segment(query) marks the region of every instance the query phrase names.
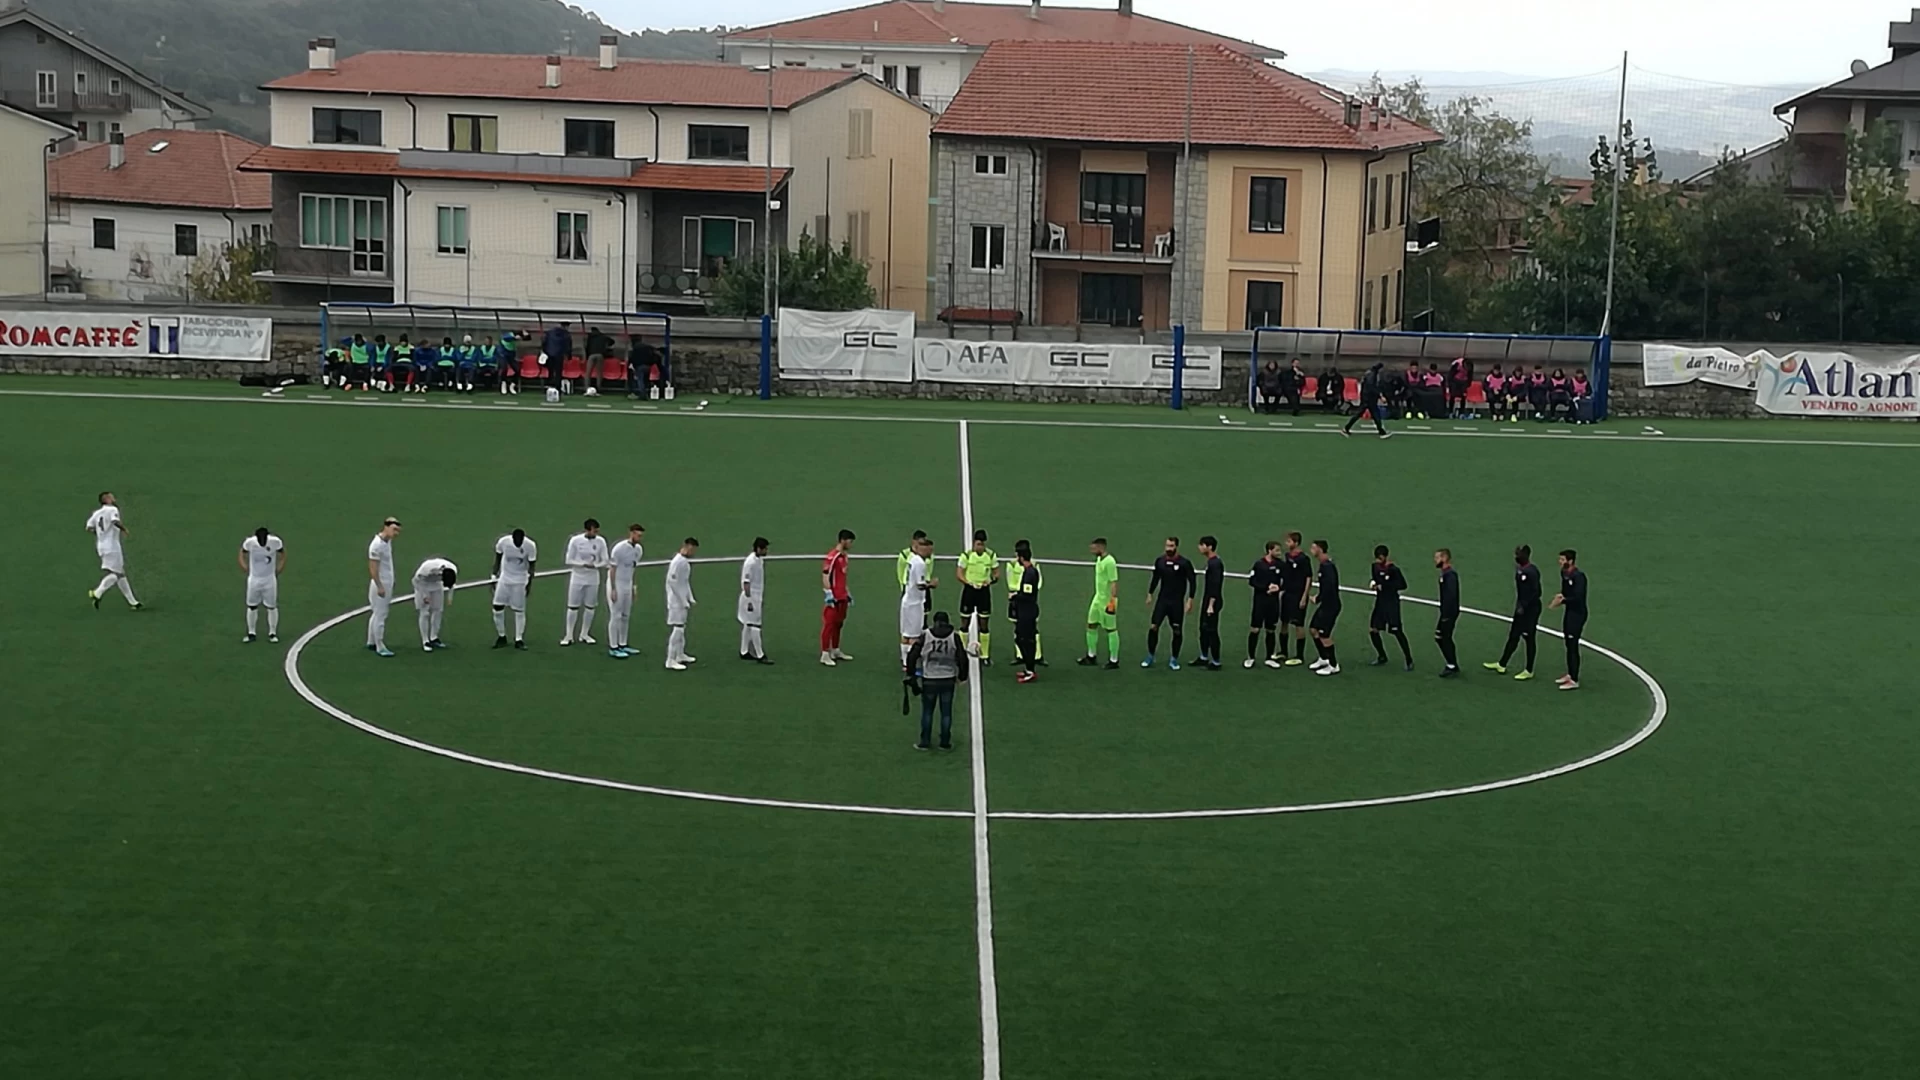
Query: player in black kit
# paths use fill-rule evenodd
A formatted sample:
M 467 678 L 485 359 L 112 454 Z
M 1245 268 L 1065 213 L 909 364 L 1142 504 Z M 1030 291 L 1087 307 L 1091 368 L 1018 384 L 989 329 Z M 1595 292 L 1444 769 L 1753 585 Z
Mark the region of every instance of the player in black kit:
M 1440 678 L 1453 678 L 1460 674 L 1453 637 L 1460 610 L 1460 590 L 1458 576 L 1452 566 L 1450 549 L 1441 548 L 1434 553 L 1434 565 L 1439 574 L 1439 616 L 1435 630 L 1435 639 L 1446 665 L 1440 674 Z
M 1287 658 L 1284 640 L 1278 653 L 1272 655 L 1287 666 L 1302 666 L 1305 662 L 1307 593 L 1312 577 L 1312 568 L 1308 556 L 1302 549 L 1302 534 L 1294 530 L 1286 535 L 1286 551 L 1282 558 L 1283 568 L 1283 588 L 1281 598 L 1281 621 L 1283 635 L 1290 626 L 1294 643 L 1294 653 L 1292 659 Z
M 1268 542 L 1264 556 L 1253 564 L 1248 577 L 1252 594 L 1251 617 L 1244 668 L 1253 668 L 1258 661 L 1257 649 L 1262 630 L 1266 639 L 1266 666 L 1276 669 L 1282 667 L 1284 639 L 1277 640 L 1277 630 L 1280 625 L 1284 572 L 1284 565 L 1280 557 L 1281 545 L 1277 542 Z
M 1173 635 L 1169 664 L 1170 670 L 1180 670 L 1179 658 L 1184 638 L 1184 615 L 1191 610 L 1196 587 L 1196 576 L 1193 564 L 1179 552 L 1179 538 L 1170 536 L 1165 543 L 1165 551 L 1154 562 L 1147 601 L 1152 611 L 1150 627 L 1147 638 L 1148 651 L 1140 666 L 1150 668 L 1155 664 L 1160 627 L 1163 622 L 1171 622 Z
M 1571 548 L 1558 553 L 1561 580 L 1560 591 L 1552 600 L 1552 606 L 1565 609 L 1563 632 L 1566 648 L 1567 674 L 1558 681 L 1559 689 L 1565 691 L 1579 689 L 1580 641 L 1588 615 L 1586 574 L 1577 567 L 1577 552 Z
M 1402 570 L 1390 559 L 1389 547 L 1378 544 L 1374 550 L 1375 559 L 1371 571 L 1371 584 L 1376 596 L 1370 622 L 1369 638 L 1376 655 L 1369 665 L 1382 666 L 1389 662 L 1381 636 L 1382 631 L 1391 633 L 1402 650 L 1405 671 L 1410 672 L 1415 668 L 1410 647 L 1403 631 L 1401 616 L 1401 595 L 1408 586 Z
M 1542 592 L 1540 570 L 1530 562 L 1530 545 L 1521 545 L 1515 549 L 1516 575 L 1516 600 L 1508 638 L 1501 660 L 1483 664 L 1486 669 L 1503 674 L 1518 645 L 1524 640 L 1526 659 L 1525 668 L 1514 677 L 1519 682 L 1533 679 L 1536 654 L 1536 631 L 1542 608 Z
M 1199 549 L 1204 559 L 1201 591 L 1202 613 L 1200 635 L 1200 656 L 1193 662 L 1196 667 L 1217 671 L 1221 669 L 1219 623 L 1223 602 L 1224 564 L 1217 554 L 1217 539 L 1209 535 L 1199 539 Z
M 1317 595 L 1310 600 L 1318 605 L 1312 612 L 1309 624 L 1320 659 L 1311 666 L 1316 675 L 1325 676 L 1340 674 L 1334 639 L 1334 631 L 1342 606 L 1337 567 L 1329 554 L 1329 543 L 1324 540 L 1315 540 L 1311 547 L 1312 556 L 1317 561 Z

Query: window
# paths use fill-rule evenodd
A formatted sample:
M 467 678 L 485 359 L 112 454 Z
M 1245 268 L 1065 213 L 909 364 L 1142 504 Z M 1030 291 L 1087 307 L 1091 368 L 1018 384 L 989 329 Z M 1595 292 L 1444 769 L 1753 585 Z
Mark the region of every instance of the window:
M 387 271 L 386 256 L 387 248 L 386 199 L 325 195 L 301 195 L 301 247 L 351 252 L 351 269 L 354 274 L 384 275 Z
M 1410 222 L 1410 175 L 1404 171 L 1401 175 L 1401 196 L 1400 219 L 1403 226 Z
M 921 68 L 917 66 L 906 66 L 905 71 L 905 91 L 909 96 L 918 97 L 921 92 Z
M 1263 327 L 1285 326 L 1283 311 L 1284 286 L 1282 282 L 1258 281 L 1249 281 L 1247 287 L 1246 318 L 1246 329 L 1253 330 Z
M 1253 177 L 1250 182 L 1249 215 L 1248 227 L 1251 232 L 1284 233 L 1286 229 L 1287 182 L 1285 178 L 1273 177 Z
M 749 161 L 749 130 L 747 126 L 689 125 L 689 157 L 698 160 L 728 160 Z
M 108 136 L 122 133 L 122 125 L 118 122 L 111 122 L 107 124 L 107 132 Z
M 682 269 L 706 276 L 717 276 L 736 261 L 752 257 L 754 250 L 754 222 L 749 219 L 726 217 L 683 217 Z
M 122 94 L 123 90 L 123 83 L 121 78 L 117 77 L 113 77 L 109 79 L 109 93 L 116 96 Z
M 249 227 L 249 244 L 255 247 L 264 247 L 271 240 L 271 226 L 264 224 L 254 224 Z
M 463 256 L 469 254 L 468 207 L 442 205 L 437 207 L 436 224 L 436 252 L 442 255 Z
M 989 176 L 1006 176 L 1008 171 L 1008 160 L 1006 155 L 991 155 L 981 154 L 974 157 L 974 171 L 976 175 Z
M 805 69 L 808 65 L 806 60 L 786 60 L 782 62 L 782 66 L 788 68 Z
M 873 111 L 869 109 L 853 109 L 848 112 L 849 132 L 847 158 L 863 158 L 873 156 Z
M 971 240 L 970 269 L 995 273 L 1005 270 L 1005 228 L 1000 225 L 972 225 L 971 230 Z
M 847 215 L 847 229 L 846 238 L 848 249 L 854 257 L 863 260 L 870 259 L 870 237 L 871 211 L 849 211 Z
M 1107 325 L 1117 327 L 1138 327 L 1142 320 L 1142 277 L 1138 275 L 1090 274 L 1081 275 L 1080 302 L 1080 321 L 1085 324 Z
M 197 225 L 187 224 L 176 224 L 174 232 L 174 248 L 176 256 L 187 257 L 195 257 L 199 253 L 198 230 Z
M 582 211 L 561 211 L 556 214 L 556 259 L 565 262 L 587 262 L 591 259 L 588 236 L 589 214 Z
M 1361 329 L 1368 330 L 1373 329 L 1373 282 L 1369 278 L 1363 286 L 1362 321 Z
M 382 114 L 376 110 L 360 110 L 325 108 L 313 108 L 312 113 L 312 142 L 323 144 L 382 145 Z
M 1145 175 L 1140 174 L 1089 173 L 1081 174 L 1081 222 L 1086 223 L 1106 224 L 1112 226 L 1112 251 L 1141 251 L 1144 232 Z
M 1396 174 L 1388 174 L 1385 181 L 1384 219 L 1383 226 L 1390 229 L 1394 225 L 1395 217 L 1396 201 L 1394 195 L 1396 178 Z
M 109 218 L 94 218 L 92 223 L 93 231 L 93 248 L 101 250 L 114 250 L 116 246 L 116 220 Z
M 1404 282 L 1403 271 L 1395 270 L 1393 277 L 1393 284 L 1392 295 L 1394 299 L 1394 322 L 1398 323 L 1404 319 Z
M 1370 234 L 1377 231 L 1377 216 L 1380 188 L 1379 178 L 1375 177 L 1370 179 L 1367 201 L 1367 232 Z
M 449 120 L 449 132 L 448 147 L 451 151 L 493 153 L 498 152 L 498 118 L 494 116 L 470 115 L 450 115 Z
M 87 73 L 83 71 L 74 71 L 74 92 L 76 96 L 85 95 L 88 90 Z
M 883 65 L 882 70 L 882 82 L 888 89 L 899 90 L 899 69 L 897 65 Z
M 36 73 L 36 108 L 55 108 L 58 104 L 58 73 L 51 71 L 41 71 Z
M 564 121 L 564 153 L 569 157 L 614 158 L 615 122 L 608 120 L 568 119 Z
M 1383 329 L 1391 325 L 1391 312 L 1392 292 L 1390 287 L 1391 275 L 1383 275 L 1380 281 L 1380 323 Z

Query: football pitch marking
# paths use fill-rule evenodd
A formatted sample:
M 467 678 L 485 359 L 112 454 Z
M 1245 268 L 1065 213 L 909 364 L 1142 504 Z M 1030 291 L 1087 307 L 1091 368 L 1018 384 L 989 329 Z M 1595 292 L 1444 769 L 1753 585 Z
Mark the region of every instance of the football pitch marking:
M 983 1080 L 1001 1080 L 999 1025 L 994 951 L 989 842 L 989 818 L 984 741 L 983 682 L 977 657 L 968 656 L 970 676 L 967 692 L 970 716 L 974 853 L 976 877 L 976 925 L 983 1059 Z M 974 522 L 968 421 L 962 420 L 958 426 L 963 543 L 974 534 Z
M 994 426 L 1186 431 L 1238 430 L 1276 434 L 1317 434 L 1342 427 L 1337 423 L 1315 423 L 1312 429 L 1300 427 L 1148 422 L 967 417 L 727 411 L 722 408 L 669 410 L 637 403 L 631 409 L 653 411 L 662 416 L 697 416 L 712 419 L 764 419 L 777 420 Z M 1574 432 L 1558 429 L 1531 431 L 1496 426 L 1492 429 L 1420 431 L 1402 428 L 1395 434 L 1419 438 L 1503 438 L 1532 440 L 1630 442 L 1684 444 L 1920 449 L 1920 441 L 1777 438 L 1721 436 L 1668 436 L 1656 431 L 1635 434 L 1612 430 Z M 485 403 L 473 399 L 455 403 L 309 394 L 302 398 L 282 395 L 273 397 L 85 391 L 21 390 L 0 388 L 0 396 L 221 403 L 277 403 L 297 405 L 355 405 L 465 411 L 493 411 L 567 415 L 566 408 L 520 409 L 514 399 Z

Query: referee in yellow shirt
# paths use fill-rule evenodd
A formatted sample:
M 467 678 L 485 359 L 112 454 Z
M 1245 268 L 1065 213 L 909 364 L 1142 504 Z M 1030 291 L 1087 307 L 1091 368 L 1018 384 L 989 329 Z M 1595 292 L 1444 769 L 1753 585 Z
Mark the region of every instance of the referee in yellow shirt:
M 996 554 L 987 546 L 988 536 L 986 530 L 977 530 L 973 535 L 971 548 L 959 555 L 957 577 L 962 586 L 959 608 L 962 629 L 976 636 L 978 653 L 982 666 L 990 666 L 990 625 L 992 585 L 1001 579 Z

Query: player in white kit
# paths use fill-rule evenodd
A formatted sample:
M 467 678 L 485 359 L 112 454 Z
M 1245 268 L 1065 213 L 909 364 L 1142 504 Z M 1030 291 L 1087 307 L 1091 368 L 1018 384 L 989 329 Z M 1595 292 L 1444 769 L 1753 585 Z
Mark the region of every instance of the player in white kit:
M 765 654 L 762 640 L 764 589 L 764 565 L 770 542 L 764 536 L 755 539 L 750 553 L 743 562 L 740 577 L 740 595 L 737 601 L 737 619 L 741 625 L 741 659 L 769 665 L 774 664 Z
M 431 653 L 446 646 L 440 637 L 444 614 L 450 602 L 457 578 L 457 566 L 449 560 L 439 557 L 430 557 L 417 568 L 412 577 L 413 599 L 423 651 Z
M 926 614 L 930 592 L 938 583 L 931 571 L 932 540 L 923 536 L 915 537 L 910 548 L 906 571 L 907 577 L 900 601 L 899 622 L 901 664 L 904 670 L 914 644 L 920 640 L 926 629 Z
M 686 654 L 686 625 L 691 608 L 697 604 L 691 589 L 691 557 L 698 551 L 699 543 L 696 538 L 688 537 L 668 565 L 665 581 L 665 597 L 667 621 L 670 630 L 665 666 L 669 670 L 686 670 L 687 665 L 694 663 L 696 658 Z
M 401 532 L 401 525 L 396 518 L 387 517 L 383 522 L 381 529 L 371 541 L 367 553 L 369 578 L 368 599 L 370 614 L 365 648 L 382 657 L 391 657 L 395 654 L 387 648 L 384 635 L 395 582 L 392 542 Z
M 494 569 L 495 584 L 492 601 L 493 617 L 496 633 L 495 649 L 505 648 L 509 642 L 506 633 L 506 613 L 509 608 L 514 612 L 515 632 L 513 643 L 516 649 L 525 650 L 526 603 L 537 560 L 537 544 L 519 528 L 497 540 L 495 548 Z
M 101 492 L 98 497 L 99 506 L 88 519 L 85 526 L 86 530 L 94 535 L 101 568 L 106 572 L 102 580 L 88 595 L 96 609 L 109 588 L 116 585 L 131 608 L 138 611 L 142 606 L 135 596 L 125 571 L 121 539 L 129 533 L 121 521 L 115 497 L 112 492 Z
M 637 651 L 630 648 L 630 628 L 634 597 L 634 580 L 635 570 L 644 557 L 644 528 L 637 523 L 630 525 L 628 537 L 613 545 L 609 555 L 610 569 L 607 576 L 607 594 L 609 606 L 609 657 L 621 659 L 631 657 Z
M 597 643 L 590 633 L 601 588 L 601 572 L 609 563 L 609 550 L 605 539 L 599 535 L 599 523 L 590 517 L 583 522 L 583 532 L 570 538 L 565 551 L 564 562 L 570 572 L 567 590 L 567 622 L 560 645 L 566 647 L 577 641 L 589 645 Z
M 277 578 L 284 568 L 286 559 L 283 541 L 262 526 L 242 542 L 238 557 L 241 568 L 247 573 L 246 602 L 246 633 L 243 644 L 256 641 L 258 612 L 262 606 L 267 609 L 269 641 L 278 643 Z

